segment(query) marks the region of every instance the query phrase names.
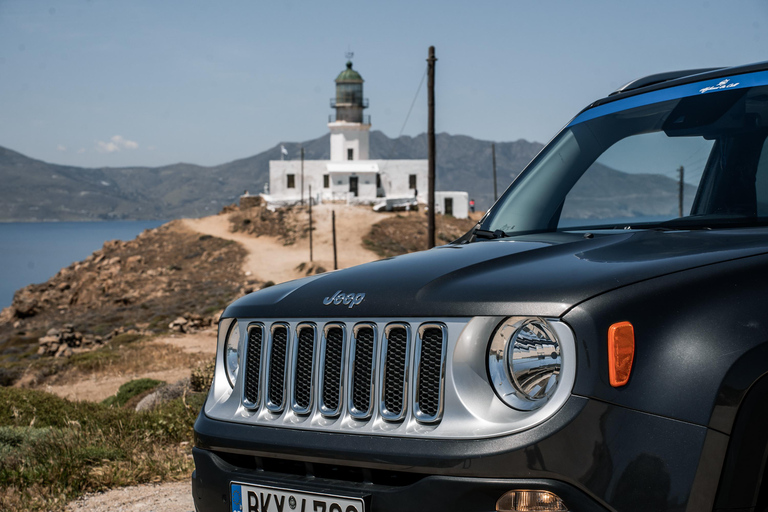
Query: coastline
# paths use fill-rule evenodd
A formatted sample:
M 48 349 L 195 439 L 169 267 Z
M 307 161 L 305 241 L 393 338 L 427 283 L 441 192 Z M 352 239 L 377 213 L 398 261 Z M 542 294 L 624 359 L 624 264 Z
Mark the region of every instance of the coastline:
M 0 251 L 0 309 L 10 306 L 14 293 L 28 285 L 47 281 L 62 269 L 77 261 L 85 259 L 88 255 L 102 247 L 105 242 L 115 239 L 130 240 L 146 229 L 151 229 L 166 224 L 168 220 L 149 220 L 69 221 L 55 221 L 0 222 L 0 237 L 3 241 Z

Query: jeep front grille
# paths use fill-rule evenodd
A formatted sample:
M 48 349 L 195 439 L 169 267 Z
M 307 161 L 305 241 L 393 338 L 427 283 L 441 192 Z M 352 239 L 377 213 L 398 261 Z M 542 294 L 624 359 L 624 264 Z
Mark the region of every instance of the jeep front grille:
M 406 322 L 358 322 L 350 325 L 344 322 L 330 322 L 320 325 L 310 322 L 301 322 L 291 325 L 285 321 L 270 324 L 254 323 L 249 325 L 245 354 L 242 403 L 248 410 L 257 411 L 265 408 L 272 416 L 284 414 L 286 407 L 286 397 L 290 397 L 289 409 L 299 417 L 316 413 L 330 422 L 340 418 L 360 423 L 370 422 L 375 416 L 391 424 L 402 423 L 410 413 L 420 423 L 429 424 L 439 422 L 442 412 L 447 331 L 443 323 L 429 322 L 413 326 Z

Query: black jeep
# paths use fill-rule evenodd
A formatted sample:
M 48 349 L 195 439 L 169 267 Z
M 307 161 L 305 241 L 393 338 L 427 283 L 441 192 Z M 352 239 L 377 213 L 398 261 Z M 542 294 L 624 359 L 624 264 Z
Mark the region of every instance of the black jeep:
M 634 81 L 579 113 L 523 171 L 474 229 L 455 242 L 438 248 L 274 286 L 242 298 L 228 307 L 219 326 L 216 374 L 207 402 L 195 425 L 193 493 L 199 511 L 322 512 L 425 511 L 764 511 L 768 503 L 768 232 L 768 63 L 740 67 L 667 73 Z

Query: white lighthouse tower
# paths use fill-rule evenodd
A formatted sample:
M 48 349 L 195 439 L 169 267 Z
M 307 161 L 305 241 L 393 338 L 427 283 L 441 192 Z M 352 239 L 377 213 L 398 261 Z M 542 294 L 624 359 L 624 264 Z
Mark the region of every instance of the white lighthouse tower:
M 364 80 L 358 72 L 354 70 L 352 62 L 348 61 L 345 68 L 335 80 L 336 86 L 336 95 L 331 100 L 331 106 L 336 111 L 329 120 L 328 126 L 330 130 L 330 158 L 331 162 L 362 160 L 369 160 L 369 150 L 370 116 L 364 115 L 364 109 L 368 107 L 368 99 L 363 97 L 363 86 Z M 352 58 L 350 53 L 347 58 Z
M 368 100 L 363 97 L 363 78 L 353 67 L 351 60 L 352 55 L 348 53 L 346 67 L 335 79 L 335 97 L 331 99 L 331 107 L 336 111 L 331 116 L 327 125 L 330 132 L 330 160 L 300 160 L 298 151 L 291 152 L 286 160 L 269 161 L 269 193 L 261 195 L 270 207 L 277 207 L 299 203 L 301 199 L 310 197 L 310 187 L 312 201 L 357 204 L 377 204 L 381 202 L 400 200 L 426 202 L 428 161 L 423 159 L 403 160 L 370 160 L 369 147 L 371 123 L 370 116 L 363 114 L 368 105 Z

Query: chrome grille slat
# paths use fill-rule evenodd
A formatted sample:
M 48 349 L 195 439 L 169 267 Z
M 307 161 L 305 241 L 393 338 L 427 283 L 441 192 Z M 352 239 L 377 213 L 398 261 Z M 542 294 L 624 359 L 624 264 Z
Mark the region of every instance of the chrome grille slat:
M 268 352 L 269 356 L 267 380 L 267 399 L 266 406 L 270 411 L 277 412 L 282 412 L 285 400 L 285 377 L 287 360 L 288 340 L 289 329 L 287 325 L 283 324 L 275 324 L 272 328 L 269 350 Z
M 323 415 L 329 417 L 339 416 L 341 410 L 343 387 L 342 383 L 344 360 L 344 345 L 346 334 L 343 324 L 330 324 L 325 327 L 323 341 L 321 346 L 320 383 L 320 410 Z
M 386 327 L 382 344 L 382 358 L 380 410 L 383 418 L 390 421 L 398 421 L 403 419 L 406 411 L 407 397 L 407 377 L 410 348 L 410 328 L 404 324 L 391 324 Z
M 425 324 L 420 327 L 417 344 L 416 379 L 416 393 L 414 411 L 417 420 L 424 422 L 434 422 L 439 420 L 442 413 L 442 401 L 444 374 L 446 333 L 444 326 L 437 324 Z
M 249 408 L 257 408 L 259 404 L 260 394 L 259 395 L 262 344 L 264 333 L 264 327 L 260 324 L 251 324 L 248 329 L 248 336 L 245 365 L 244 396 L 244 405 Z
M 312 404 L 313 381 L 314 367 L 315 339 L 315 327 L 312 325 L 302 325 L 297 328 L 297 334 L 295 340 L 293 351 L 295 355 L 293 373 L 293 382 L 291 387 L 292 397 L 292 407 L 295 412 L 299 414 L 306 414 L 310 412 Z
M 375 376 L 375 362 L 377 334 L 374 324 L 357 324 L 353 331 L 350 352 L 350 383 L 349 412 L 351 416 L 357 419 L 369 419 L 372 413 L 373 396 Z

